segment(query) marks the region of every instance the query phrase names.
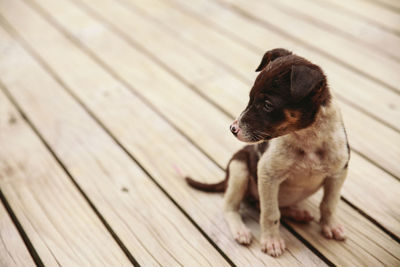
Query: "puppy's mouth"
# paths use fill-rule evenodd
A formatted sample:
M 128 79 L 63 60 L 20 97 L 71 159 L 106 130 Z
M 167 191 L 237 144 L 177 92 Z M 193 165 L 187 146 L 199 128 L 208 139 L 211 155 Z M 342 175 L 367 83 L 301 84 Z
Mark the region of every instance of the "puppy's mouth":
M 243 131 L 240 130 L 239 132 L 235 133 L 234 134 L 237 139 L 243 142 L 252 144 L 261 142 L 269 140 L 273 138 L 271 135 L 265 134 L 259 134 L 255 133 L 251 134 L 244 134 Z
M 259 131 L 251 129 L 248 129 L 248 125 L 240 123 L 240 119 L 238 119 L 233 122 L 230 126 L 230 130 L 235 137 L 239 140 L 246 143 L 257 143 L 269 140 L 273 138 L 274 137 L 270 134 L 263 131 Z

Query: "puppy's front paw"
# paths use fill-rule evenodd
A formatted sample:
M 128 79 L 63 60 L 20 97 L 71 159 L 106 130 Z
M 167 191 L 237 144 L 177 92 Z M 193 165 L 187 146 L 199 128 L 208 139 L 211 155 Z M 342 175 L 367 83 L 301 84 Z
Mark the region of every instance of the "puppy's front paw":
M 249 230 L 245 227 L 240 227 L 242 228 L 237 229 L 235 233 L 234 232 L 234 237 L 236 241 L 240 244 L 244 245 L 248 245 L 251 243 L 252 239 L 252 235 L 250 230 Z
M 346 237 L 344 231 L 344 227 L 341 225 L 336 223 L 332 223 L 328 224 L 329 223 L 322 223 L 321 226 L 322 229 L 321 229 L 324 236 L 329 239 L 333 239 L 342 241 L 346 239 Z
M 273 236 L 261 239 L 261 250 L 271 256 L 275 257 L 279 256 L 284 252 L 285 248 L 285 242 L 278 234 L 277 236 Z

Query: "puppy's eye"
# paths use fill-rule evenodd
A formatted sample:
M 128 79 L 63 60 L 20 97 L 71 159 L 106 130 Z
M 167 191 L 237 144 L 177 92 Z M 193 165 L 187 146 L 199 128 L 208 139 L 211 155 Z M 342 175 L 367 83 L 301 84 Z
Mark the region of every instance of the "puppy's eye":
M 265 100 L 264 105 L 264 110 L 268 112 L 271 112 L 273 109 L 274 108 L 272 103 L 268 100 Z

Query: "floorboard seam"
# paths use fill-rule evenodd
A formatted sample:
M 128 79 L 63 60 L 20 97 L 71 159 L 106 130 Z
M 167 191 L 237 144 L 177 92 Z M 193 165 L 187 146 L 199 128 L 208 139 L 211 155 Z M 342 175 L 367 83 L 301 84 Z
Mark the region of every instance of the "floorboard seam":
M 0 190 L 0 200 L 3 204 L 12 221 L 17 229 L 28 251 L 36 265 L 36 266 L 40 267 L 44 267 L 44 265 L 40 257 L 29 238 L 14 212 L 8 202 L 6 198 L 1 189 Z M 0 83 L 0 87 L 3 87 L 2 83 L 1 85 Z
M 322 50 L 317 47 L 310 44 L 282 30 L 278 27 L 266 21 L 262 20 L 255 16 L 254 16 L 236 5 L 230 4 L 221 3 L 221 1 L 217 0 L 218 4 L 229 9 L 245 18 L 270 29 L 271 30 L 306 47 L 315 51 L 333 61 L 372 81 L 386 87 L 395 93 L 400 95 L 400 90 L 397 88 L 376 77 L 373 76 L 357 68 Z
M 30 127 L 40 140 L 58 164 L 63 170 L 76 188 L 80 193 L 92 209 L 102 223 L 127 257 L 134 266 L 140 266 L 139 264 L 120 239 L 98 210 L 92 202 L 78 184 L 73 177 L 67 168 L 59 158 L 50 146 L 36 127 L 31 121 L 22 109 L 6 87 L 2 83 L 1 85 L 2 89 L 8 98 L 19 112 L 21 116 Z
M 150 174 L 117 139 L 99 119 L 89 109 L 68 87 L 48 65 L 35 53 L 25 41 L 10 25 L 7 25 L 14 33 L 17 37 L 17 41 L 23 45 L 23 46 L 38 62 L 69 94 L 99 125 L 112 139 L 145 173 L 155 184 L 173 203 L 195 227 L 220 254 L 232 266 L 236 266 L 222 250 L 217 245 L 183 209 L 178 204 L 156 181 Z M 182 135 L 185 136 L 181 131 L 176 129 L 174 125 L 157 111 L 150 105 L 151 110 L 155 111 L 159 115 L 170 125 Z M 73 183 L 77 186 L 79 191 L 84 194 L 65 167 L 62 164 L 61 166 L 67 173 L 73 181 Z M 129 88 L 126 83 L 117 76 L 116 76 L 111 73 L 114 78 L 122 83 L 125 87 Z M 132 93 L 149 106 L 147 102 L 130 89 L 128 91 Z M 108 67 L 104 67 L 103 63 L 95 59 L 96 63 L 110 72 Z M 136 266 L 140 266 L 131 254 L 130 260 L 133 259 L 132 263 Z M 119 239 L 113 230 L 111 233 L 113 237 Z M 6 20 L 0 15 L 0 22 L 6 22 Z M 77 46 L 87 53 L 92 53 L 84 50 L 87 49 L 82 49 L 80 44 Z M 197 146 L 194 146 L 204 154 L 206 153 Z M 107 222 L 104 219 L 99 217 L 102 220 L 103 224 Z M 38 133 L 39 132 L 35 131 L 40 137 L 43 143 L 44 141 Z M 90 202 L 89 205 L 95 209 L 93 204 Z M 95 211 L 98 216 L 101 216 L 96 209 Z M 90 201 L 86 195 L 84 195 L 86 200 Z M 119 245 L 123 244 L 121 240 L 121 243 L 116 240 Z M 93 59 L 94 55 L 88 55 Z M 131 253 L 126 249 L 126 251 L 123 249 L 126 254 L 126 252 Z M 187 140 L 192 144 L 194 143 L 190 140 Z M 112 228 L 105 225 L 107 229 Z M 35 126 L 30 124 L 32 128 Z M 75 41 L 73 40 L 74 44 L 76 45 Z M 65 34 L 66 33 L 59 29 L 61 31 Z M 49 149 L 45 142 L 46 147 Z M 218 165 L 219 168 L 222 168 Z
M 100 65 L 113 75 L 114 78 L 123 83 L 126 87 L 130 89 L 130 91 L 137 96 L 144 102 L 149 105 L 151 109 L 160 115 L 158 111 L 155 108 L 136 93 L 134 92 L 130 85 L 121 78 L 116 74 L 108 67 L 99 59 L 88 49 L 78 41 L 76 41 L 73 37 L 71 38 L 68 33 L 65 33 L 62 26 L 59 26 L 57 22 L 50 21 L 51 24 L 56 24 L 56 27 L 67 36 L 68 39 L 72 40 L 75 45 L 76 45 L 86 53 L 92 58 Z M 70 90 L 66 87 L 64 83 L 60 84 L 67 90 L 78 103 L 84 107 L 84 108 L 96 121 L 121 147 L 131 158 L 132 160 L 136 162 L 155 183 L 167 196 L 197 228 L 197 225 L 190 217 L 172 198 L 154 179 L 144 168 L 119 142 L 108 130 L 87 108 L 73 93 L 69 92 Z M 175 126 L 171 121 L 162 116 L 164 120 L 165 120 L 176 130 L 184 137 L 188 140 L 208 158 L 218 166 L 221 168 L 221 166 L 219 165 L 206 154 L 203 150 L 193 143 L 193 141 L 178 129 Z M 199 95 L 204 98 L 213 105 L 217 105 L 201 94 Z M 204 236 L 208 239 L 206 234 L 202 231 L 199 226 L 199 231 L 202 232 Z M 197 91 L 191 86 L 186 83 L 188 82 L 183 82 L 184 84 L 189 86 L 193 90 Z M 49 72 L 49 67 L 45 69 Z M 214 242 L 209 240 L 212 245 Z M 58 78 L 58 82 L 62 81 Z M 182 78 L 178 79 L 182 82 Z M 228 115 L 225 110 L 225 115 Z M 154 61 L 153 57 L 150 58 Z M 46 16 L 44 17 L 49 20 Z M 57 74 L 52 74 L 53 76 Z M 218 109 L 222 111 L 219 107 Z M 32 53 L 32 51 L 29 52 Z M 162 67 L 165 68 L 165 66 Z

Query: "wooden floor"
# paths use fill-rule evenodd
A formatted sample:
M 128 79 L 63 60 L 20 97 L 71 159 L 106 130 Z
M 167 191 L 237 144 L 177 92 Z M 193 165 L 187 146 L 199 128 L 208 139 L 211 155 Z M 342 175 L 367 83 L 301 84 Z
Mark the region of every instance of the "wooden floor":
M 320 266 L 327 265 L 350 266 L 400 266 L 400 2 L 396 0 L 282 0 L 145 0 L 0 0 L 0 218 L 0 266 L 127 266 L 131 265 L 240 266 Z M 353 151 L 348 178 L 343 189 L 338 214 L 347 230 L 348 238 L 344 243 L 327 240 L 321 236 L 317 220 L 307 225 L 283 221 L 281 230 L 289 249 L 277 260 L 260 252 L 258 214 L 249 207 L 243 207 L 242 212 L 256 239 L 250 247 L 242 247 L 234 242 L 221 214 L 222 195 L 201 193 L 188 187 L 181 176 L 189 173 L 201 181 L 214 182 L 222 179 L 224 168 L 233 152 L 244 145 L 231 136 L 228 126 L 244 107 L 255 75 L 254 71 L 265 51 L 277 47 L 287 48 L 317 63 L 326 71 L 330 84 L 340 103 Z M 316 193 L 306 204 L 317 218 L 320 193 Z

